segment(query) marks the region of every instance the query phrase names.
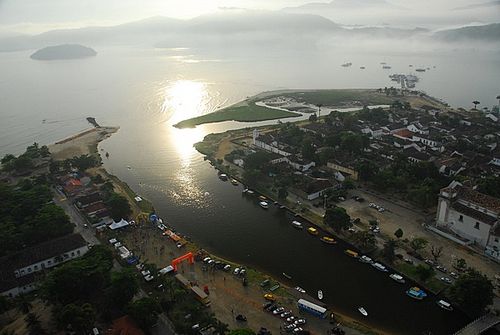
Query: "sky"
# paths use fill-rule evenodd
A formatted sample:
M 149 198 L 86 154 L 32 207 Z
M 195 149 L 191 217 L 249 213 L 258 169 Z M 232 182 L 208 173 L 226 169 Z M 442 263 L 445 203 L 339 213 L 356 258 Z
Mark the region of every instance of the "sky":
M 164 16 L 183 19 L 187 19 L 197 16 L 211 13 L 228 8 L 238 8 L 272 10 L 296 6 L 312 2 L 328 2 L 324 0 L 0 0 L 0 32 L 38 33 L 52 29 L 65 28 L 75 28 L 93 25 L 113 25 L 154 16 Z M 428 13 L 445 12 L 457 7 L 466 6 L 487 2 L 492 0 L 386 0 L 393 4 L 416 13 Z M 385 0 L 362 0 L 357 3 L 364 2 L 369 3 Z M 335 0 L 339 1 L 350 1 L 348 0 Z

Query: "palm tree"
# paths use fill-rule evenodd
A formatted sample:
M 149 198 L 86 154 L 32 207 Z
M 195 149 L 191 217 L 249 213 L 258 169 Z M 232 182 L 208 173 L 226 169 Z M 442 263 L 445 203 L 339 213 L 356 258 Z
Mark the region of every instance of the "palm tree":
M 474 104 L 474 109 L 477 109 L 477 105 L 481 103 L 480 102 L 476 100 L 475 99 L 472 103 Z

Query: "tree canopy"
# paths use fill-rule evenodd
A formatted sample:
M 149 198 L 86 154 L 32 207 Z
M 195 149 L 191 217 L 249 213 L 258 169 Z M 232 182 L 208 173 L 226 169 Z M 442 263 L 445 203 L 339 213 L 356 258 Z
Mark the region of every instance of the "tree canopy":
M 160 305 L 154 300 L 148 297 L 144 297 L 129 304 L 128 308 L 128 312 L 131 317 L 138 323 L 140 327 L 144 329 L 148 329 L 157 322 L 158 315 L 161 311 Z
M 105 203 L 108 207 L 111 213 L 112 218 L 117 222 L 123 218 L 126 218 L 133 212 L 127 199 L 123 196 L 114 192 L 113 191 L 105 201 Z
M 350 217 L 347 213 L 345 209 L 340 207 L 336 207 L 327 209 L 323 220 L 325 224 L 332 227 L 335 231 L 339 232 L 343 230 L 347 229 L 352 226 L 350 219 Z
M 450 298 L 472 317 L 477 317 L 484 313 L 485 310 L 488 305 L 492 304 L 494 295 L 493 289 L 493 285 L 489 279 L 483 274 L 472 268 L 468 268 L 465 273 L 458 278 L 450 288 L 449 292 Z

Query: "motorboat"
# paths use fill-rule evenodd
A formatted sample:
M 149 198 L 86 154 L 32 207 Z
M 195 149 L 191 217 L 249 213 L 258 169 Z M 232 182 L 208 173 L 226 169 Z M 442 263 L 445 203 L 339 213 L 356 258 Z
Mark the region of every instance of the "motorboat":
M 453 309 L 453 308 L 450 303 L 447 302 L 443 300 L 439 300 L 438 302 L 437 300 L 437 305 L 443 309 L 447 310 L 448 311 L 452 311 Z
M 317 295 L 319 300 L 322 300 L 323 298 L 323 294 L 322 290 L 318 290 L 318 291 Z
M 231 179 L 231 184 L 235 186 L 238 186 L 239 184 L 237 180 L 233 179 Z
M 387 268 L 383 265 L 377 262 L 375 263 L 373 263 L 372 266 L 378 270 L 384 272 L 388 272 Z
M 284 272 L 281 274 L 286 278 L 290 280 L 291 278 L 292 280 L 292 277 L 286 273 Z
M 254 191 L 250 189 L 247 189 L 246 193 L 249 194 L 254 194 Z
M 348 62 L 341 65 L 343 67 L 348 67 L 352 66 L 352 63 L 350 62 Z
M 418 287 L 412 287 L 406 291 L 406 294 L 410 297 L 417 300 L 423 300 L 427 295 L 425 292 Z
M 269 208 L 269 204 L 265 201 L 260 201 L 259 204 L 263 209 L 267 209 Z
M 424 72 L 427 70 L 423 68 L 418 68 L 416 69 L 415 70 L 415 71 L 420 72 Z
M 360 255 L 356 252 L 352 250 L 348 249 L 347 249 L 343 252 L 347 255 L 354 258 L 358 258 L 359 256 Z
M 335 239 L 331 237 L 326 236 L 322 236 L 320 240 L 325 243 L 330 244 L 335 244 L 337 243 Z
M 364 66 L 362 66 L 359 68 L 364 70 L 366 67 Z
M 265 196 L 261 195 L 257 198 L 259 198 L 259 200 L 263 201 L 267 201 L 267 198 Z
M 358 307 L 358 311 L 364 316 L 368 316 L 368 312 L 362 307 Z
M 294 221 L 296 220 L 292 221 L 292 226 L 295 228 L 299 229 L 303 229 L 302 223 L 301 223 L 298 221 Z
M 301 293 L 306 293 L 306 292 L 303 288 L 296 286 L 298 287 L 295 287 L 296 290 Z
M 383 65 L 383 67 L 381 68 L 386 69 L 391 69 L 391 66 L 387 65 Z
M 405 283 L 405 279 L 400 275 L 395 273 L 392 274 L 391 273 L 389 277 L 395 281 L 399 283 L 403 284 Z
M 317 229 L 313 227 L 309 227 L 307 230 L 307 232 L 311 234 L 312 235 L 318 235 L 318 231 Z
M 364 255 L 360 257 L 359 260 L 364 263 L 372 264 L 373 262 L 373 260 L 369 257 L 365 255 Z
M 228 179 L 227 175 L 223 173 L 221 174 L 219 174 L 219 179 L 223 181 L 227 181 Z

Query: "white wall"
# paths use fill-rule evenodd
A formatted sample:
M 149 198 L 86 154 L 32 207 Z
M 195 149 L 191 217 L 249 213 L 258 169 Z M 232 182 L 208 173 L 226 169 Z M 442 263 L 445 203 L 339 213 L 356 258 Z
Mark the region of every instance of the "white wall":
M 463 214 L 456 211 L 452 208 L 450 208 L 448 216 L 448 221 L 450 224 L 449 228 L 458 234 L 464 237 L 474 241 L 482 246 L 486 246 L 491 226 L 473 218 Z M 479 229 L 475 228 L 477 222 L 479 222 Z M 460 220 L 460 216 L 462 216 L 462 221 Z

